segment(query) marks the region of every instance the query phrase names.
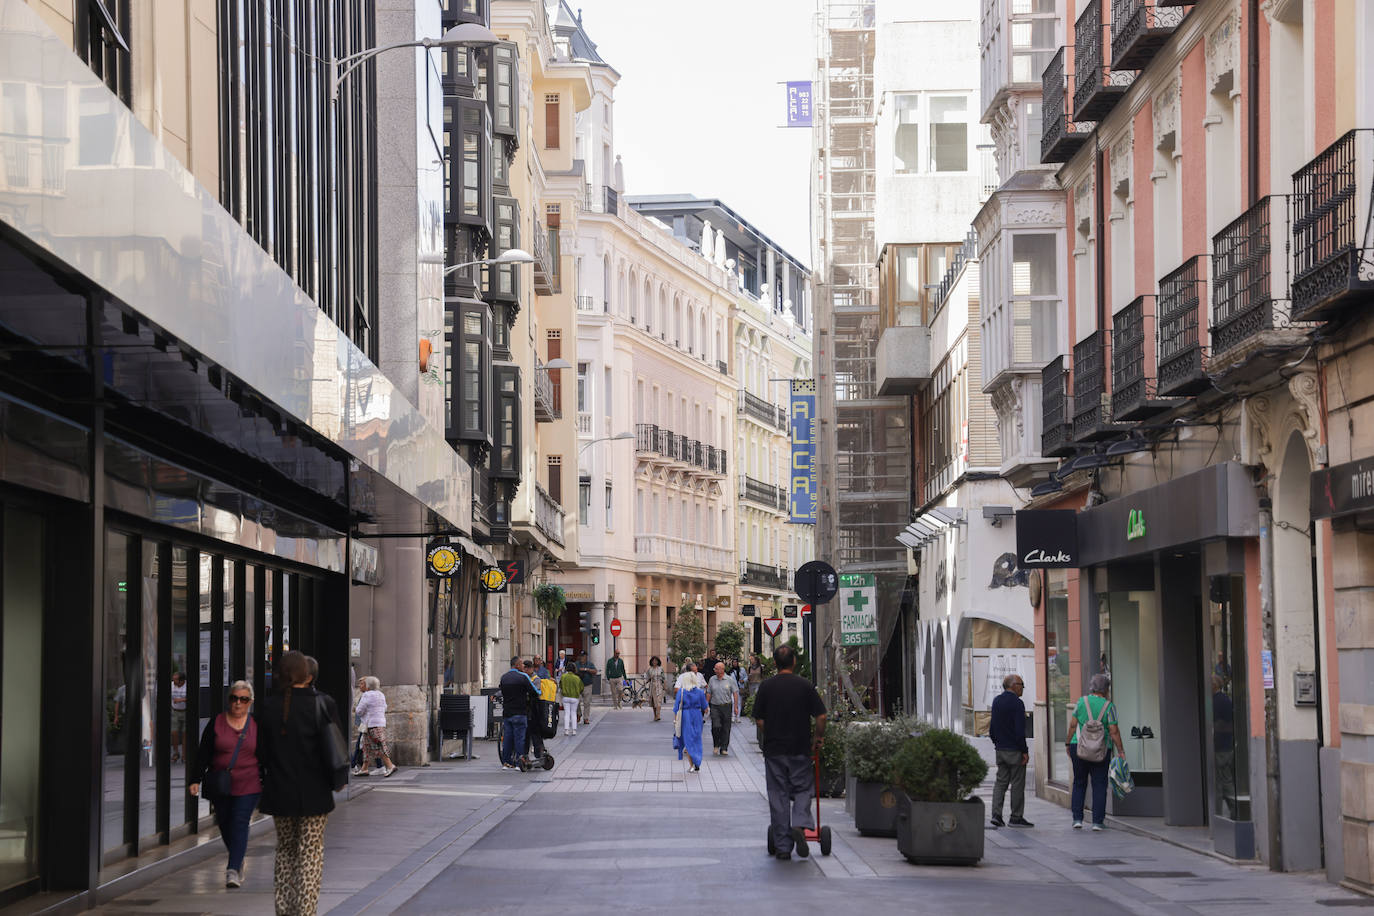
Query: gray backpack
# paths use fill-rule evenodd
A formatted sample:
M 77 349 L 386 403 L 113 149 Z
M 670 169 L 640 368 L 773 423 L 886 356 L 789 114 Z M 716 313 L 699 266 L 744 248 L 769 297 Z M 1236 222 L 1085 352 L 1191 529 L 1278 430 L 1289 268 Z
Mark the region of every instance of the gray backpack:
M 1110 701 L 1104 699 L 1101 711 L 1094 717 L 1080 724 L 1077 748 L 1078 759 L 1088 762 L 1101 762 L 1107 758 L 1108 750 L 1105 725 L 1102 721 Z M 1091 716 L 1092 712 L 1090 699 L 1085 697 L 1084 702 Z

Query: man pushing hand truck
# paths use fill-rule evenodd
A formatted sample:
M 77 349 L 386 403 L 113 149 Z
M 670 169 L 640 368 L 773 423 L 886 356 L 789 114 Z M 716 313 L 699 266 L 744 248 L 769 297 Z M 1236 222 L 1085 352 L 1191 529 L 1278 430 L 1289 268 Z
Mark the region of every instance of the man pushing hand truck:
M 819 840 L 824 856 L 830 853 L 830 828 L 820 827 L 818 794 L 814 824 L 811 804 L 818 776 L 816 759 L 825 733 L 826 709 L 820 696 L 811 683 L 795 674 L 796 651 L 791 645 L 782 645 L 772 653 L 779 673 L 760 684 L 755 698 L 753 712 L 760 734 L 760 745 L 764 758 L 766 782 L 770 813 L 768 849 L 778 860 L 790 860 L 794 849 L 802 859 L 810 855 L 809 840 Z

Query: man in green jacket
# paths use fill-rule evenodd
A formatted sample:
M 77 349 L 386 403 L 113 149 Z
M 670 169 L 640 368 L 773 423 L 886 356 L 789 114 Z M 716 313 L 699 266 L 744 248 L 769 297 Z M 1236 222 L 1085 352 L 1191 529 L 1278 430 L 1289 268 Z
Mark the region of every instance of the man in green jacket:
M 624 662 L 618 649 L 616 649 L 611 659 L 607 661 L 605 671 L 611 691 L 614 709 L 620 709 L 622 702 L 622 690 L 626 672 Z

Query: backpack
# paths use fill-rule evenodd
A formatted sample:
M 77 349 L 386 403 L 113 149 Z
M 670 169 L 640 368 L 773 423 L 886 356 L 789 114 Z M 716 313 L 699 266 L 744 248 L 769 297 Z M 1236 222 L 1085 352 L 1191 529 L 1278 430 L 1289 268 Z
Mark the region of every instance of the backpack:
M 1080 760 L 1087 762 L 1101 762 L 1107 758 L 1108 752 L 1106 737 L 1106 728 L 1102 720 L 1110 701 L 1105 699 L 1101 711 L 1092 718 L 1080 724 L 1077 746 L 1077 755 Z M 1091 717 L 1093 715 L 1089 698 L 1085 697 L 1083 701 Z

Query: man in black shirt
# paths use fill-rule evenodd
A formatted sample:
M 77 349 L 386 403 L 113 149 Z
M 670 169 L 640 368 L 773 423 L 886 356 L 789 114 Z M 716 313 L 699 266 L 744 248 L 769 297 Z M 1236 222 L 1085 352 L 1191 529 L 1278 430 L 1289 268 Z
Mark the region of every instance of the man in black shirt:
M 518 768 L 520 758 L 524 751 L 531 701 L 540 696 L 531 679 L 524 671 L 522 659 L 518 656 L 511 659 L 511 669 L 502 676 L 499 683 L 503 701 L 503 738 L 500 755 L 502 767 L 508 769 Z
M 1026 736 L 1024 704 L 1020 697 L 1024 689 L 1024 681 L 1019 674 L 1010 674 L 1003 678 L 1004 692 L 994 699 L 991 708 L 989 735 L 995 747 L 997 766 L 997 772 L 993 795 L 991 824 L 995 827 L 1005 826 L 1002 816 L 1003 803 L 1007 789 L 1011 788 L 1011 826 L 1032 827 L 1032 823 L 1024 818 L 1024 795 L 1028 750 Z
M 797 652 L 789 645 L 782 645 L 773 652 L 779 674 L 761 683 L 754 702 L 753 714 L 761 731 L 770 819 L 776 858 L 788 861 L 794 847 L 803 859 L 810 854 L 803 828 L 812 826 L 811 795 L 815 788 L 812 758 L 818 751 L 825 732 L 826 709 L 814 686 L 794 673 Z M 815 717 L 814 735 L 810 722 Z

